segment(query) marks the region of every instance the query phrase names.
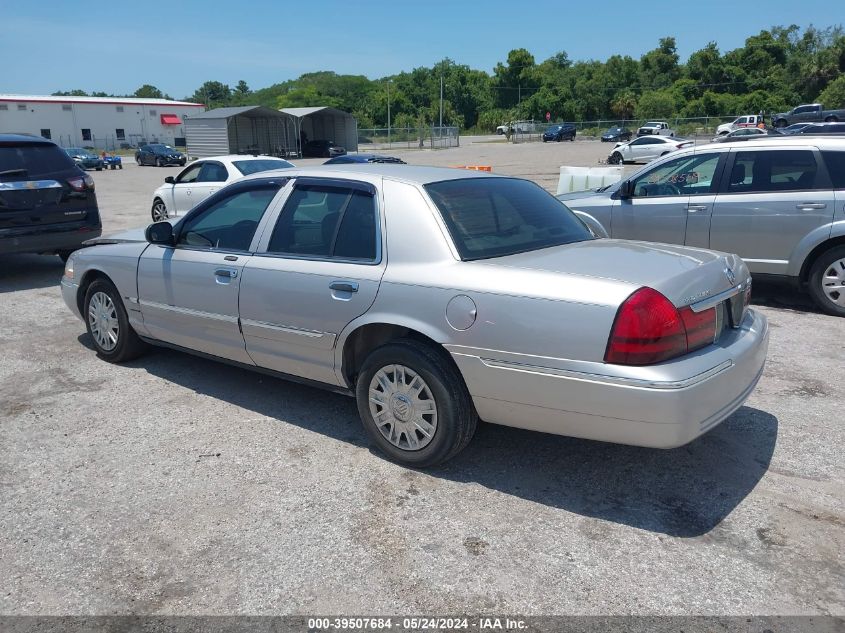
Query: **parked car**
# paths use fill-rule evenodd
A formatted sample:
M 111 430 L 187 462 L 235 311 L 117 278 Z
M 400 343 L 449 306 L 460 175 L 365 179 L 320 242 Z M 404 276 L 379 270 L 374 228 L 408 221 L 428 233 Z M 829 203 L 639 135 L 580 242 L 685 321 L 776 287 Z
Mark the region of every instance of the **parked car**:
M 396 157 L 373 154 L 347 154 L 335 157 L 326 161 L 323 165 L 342 164 L 360 164 L 379 163 L 402 164 L 406 164 L 404 161 Z
M 615 142 L 630 141 L 632 137 L 632 132 L 626 128 L 618 126 L 608 129 L 601 137 L 601 142 Z
M 68 154 L 51 141 L 36 136 L 0 134 L 0 254 L 17 253 L 46 253 L 57 254 L 64 259 L 84 241 L 101 235 L 101 221 L 92 177 L 80 170 Z
M 513 121 L 496 127 L 496 132 L 500 135 L 507 135 L 515 133 L 526 134 L 530 132 L 534 127 L 536 125 L 534 121 Z
M 112 362 L 126 361 L 143 352 L 147 343 L 181 349 L 355 396 L 364 426 L 373 442 L 393 460 L 418 467 L 432 466 L 456 455 L 471 440 L 478 420 L 589 439 L 666 448 L 685 444 L 709 430 L 743 404 L 762 374 L 768 339 L 766 319 L 749 308 L 748 270 L 738 257 L 701 249 L 594 238 L 583 223 L 537 184 L 525 180 L 444 168 L 363 164 L 350 171 L 326 168 L 283 170 L 249 176 L 218 191 L 174 224 L 162 222 L 79 251 L 70 259 L 60 288 L 68 308 L 84 321 L 99 357 Z
M 733 131 L 744 128 L 755 128 L 764 123 L 764 118 L 760 115 L 744 115 L 739 117 L 738 117 L 732 122 L 719 125 L 716 130 L 717 135 L 725 135 Z
M 692 141 L 662 136 L 643 136 L 629 142 L 617 144 L 608 159 L 608 163 L 615 164 L 646 162 L 682 148 L 694 145 Z
M 330 140 L 313 140 L 304 144 L 302 148 L 302 153 L 303 157 L 320 157 L 329 158 L 346 154 L 346 149 Z
M 845 109 L 825 110 L 822 104 L 817 103 L 815 104 L 807 104 L 801 105 L 785 113 L 780 113 L 772 115 L 772 125 L 777 128 L 786 127 L 790 124 L 804 122 L 832 122 L 845 121 Z
M 673 137 L 676 133 L 672 130 L 667 122 L 652 121 L 646 123 L 638 129 L 637 136 L 654 135 Z
M 704 247 L 740 254 L 754 276 L 786 280 L 808 291 L 819 307 L 830 314 L 845 316 L 845 187 L 845 140 L 833 137 L 769 137 L 737 144 L 710 144 L 680 151 L 655 162 L 621 182 L 597 192 L 558 196 L 572 209 L 588 215 L 605 229 L 611 237 Z
M 67 148 L 64 150 L 67 154 L 79 168 L 83 170 L 92 169 L 99 171 L 103 170 L 103 162 L 99 156 L 93 152 L 84 148 L 75 147 L 73 148 Z
M 115 169 L 122 169 L 122 160 L 120 156 L 109 154 L 104 153 L 101 157 L 105 168 L 114 170 Z
M 155 190 L 152 197 L 151 216 L 154 223 L 183 215 L 192 208 L 224 186 L 244 176 L 265 171 L 290 168 L 295 167 L 291 162 L 271 156 L 228 155 L 205 158 L 194 162 L 175 177 L 170 176 L 166 177 L 163 184 Z
M 718 136 L 712 139 L 712 142 L 720 143 L 725 142 L 730 142 L 745 141 L 766 136 L 769 134 L 767 130 L 754 127 L 738 128 L 730 133 Z
M 845 122 L 838 122 L 836 123 L 824 123 L 810 124 L 801 129 L 797 134 L 802 135 L 818 135 L 822 134 L 827 135 L 845 135 Z
M 562 124 L 556 124 L 552 125 L 543 133 L 542 138 L 543 142 L 555 141 L 559 142 L 565 140 L 574 141 L 576 136 L 576 126 L 570 123 L 564 123 Z
M 798 124 L 793 124 L 784 128 L 770 128 L 775 133 L 783 135 L 791 135 L 799 133 L 801 130 L 810 125 L 814 125 L 811 123 L 796 123 Z
M 174 165 L 185 166 L 187 159 L 185 155 L 168 145 L 159 143 L 154 143 L 150 144 L 140 145 L 135 154 L 135 160 L 139 166 L 146 165 L 152 165 L 160 167 Z

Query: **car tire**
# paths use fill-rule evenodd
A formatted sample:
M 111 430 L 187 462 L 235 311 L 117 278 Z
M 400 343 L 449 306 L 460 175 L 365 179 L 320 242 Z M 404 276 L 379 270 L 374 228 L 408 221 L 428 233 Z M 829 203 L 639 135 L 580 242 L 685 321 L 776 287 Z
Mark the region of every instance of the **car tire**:
M 158 222 L 167 220 L 169 216 L 165 203 L 160 199 L 156 198 L 153 203 L 151 210 L 151 217 L 154 222 Z
M 140 157 L 136 157 L 136 164 L 139 166 L 143 166 L 143 165 L 142 161 Z
M 119 164 L 117 168 L 121 170 L 122 170 L 122 164 Z
M 164 163 L 161 158 L 157 158 L 155 163 L 157 167 L 162 168 L 160 167 L 164 167 Z
M 448 460 L 464 449 L 474 435 L 478 420 L 471 398 L 460 373 L 445 351 L 411 339 L 401 339 L 377 348 L 365 359 L 356 383 L 356 395 L 359 413 L 366 431 L 373 442 L 389 459 L 410 467 L 430 467 Z M 411 424 L 419 407 L 432 407 L 422 411 L 417 420 L 428 423 L 428 430 L 434 430 L 429 437 L 421 426 Z M 382 412 L 386 423 L 380 427 L 375 418 L 382 419 Z M 415 384 L 418 388 L 414 395 L 410 390 Z M 383 404 L 377 401 L 384 397 Z
M 622 155 L 618 152 L 613 152 L 610 157 L 612 162 L 611 164 L 621 165 L 624 164 L 624 160 Z
M 828 314 L 836 316 L 845 317 L 845 246 L 836 246 L 822 253 L 813 263 L 808 279 L 810 295 L 819 308 Z
M 838 122 L 838 118 L 836 116 L 832 115 L 825 118 L 825 122 L 829 123 L 833 123 Z
M 97 355 L 108 362 L 118 363 L 132 360 L 146 351 L 147 344 L 142 341 L 128 322 L 128 316 L 119 293 L 110 280 L 100 278 L 91 283 L 86 292 L 83 306 L 84 310 L 84 318 L 89 336 L 92 338 Z M 92 314 L 92 310 L 96 310 L 97 314 Z

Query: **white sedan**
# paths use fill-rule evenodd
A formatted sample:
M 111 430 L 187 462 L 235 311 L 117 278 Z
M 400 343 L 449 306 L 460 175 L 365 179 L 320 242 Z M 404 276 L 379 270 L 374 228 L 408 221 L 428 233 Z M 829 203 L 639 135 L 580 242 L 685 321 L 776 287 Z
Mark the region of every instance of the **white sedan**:
M 227 184 L 244 176 L 264 171 L 295 167 L 292 163 L 272 156 L 234 155 L 225 155 L 200 159 L 185 167 L 175 178 L 171 176 L 165 178 L 165 184 L 156 189 L 153 195 L 151 210 L 152 221 L 157 222 L 183 215 L 200 202 Z
M 662 136 L 644 136 L 625 143 L 618 143 L 607 160 L 609 164 L 621 164 L 631 162 L 647 162 L 674 151 L 694 145 L 692 141 Z

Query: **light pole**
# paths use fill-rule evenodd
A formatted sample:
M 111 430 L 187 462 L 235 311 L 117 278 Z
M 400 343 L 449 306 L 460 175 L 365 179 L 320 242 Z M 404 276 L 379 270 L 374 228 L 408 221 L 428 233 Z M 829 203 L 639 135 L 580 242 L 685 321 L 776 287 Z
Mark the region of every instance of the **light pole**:
M 391 125 L 390 102 L 390 85 L 392 82 L 392 80 L 387 80 L 387 100 L 388 134 L 388 148 L 392 147 L 391 146 Z
M 441 74 L 440 81 L 440 112 L 439 125 L 441 129 L 443 126 L 443 77 Z

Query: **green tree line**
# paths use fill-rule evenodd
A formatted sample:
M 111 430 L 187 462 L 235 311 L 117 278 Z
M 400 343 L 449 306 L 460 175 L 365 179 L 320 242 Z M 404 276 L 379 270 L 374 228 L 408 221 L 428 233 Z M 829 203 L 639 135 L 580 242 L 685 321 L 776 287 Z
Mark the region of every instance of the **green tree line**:
M 242 79 L 233 87 L 218 81 L 207 81 L 185 100 L 216 106 L 261 105 L 273 108 L 324 105 L 338 108 L 355 114 L 360 128 L 386 127 L 389 97 L 392 126 L 401 127 L 435 124 L 440 120 L 440 88 L 443 83 L 443 124 L 490 130 L 511 119 L 543 119 L 548 111 L 554 120 L 579 121 L 644 118 L 698 117 L 781 111 L 802 103 L 820 101 L 830 108 L 845 107 L 845 34 L 841 26 L 802 29 L 794 25 L 772 27 L 746 39 L 744 46 L 723 53 L 714 41 L 691 54 L 684 64 L 679 58 L 675 37 L 660 38 L 657 47 L 638 58 L 615 54 L 604 60 L 572 61 L 565 51 L 539 62 L 526 48 L 515 49 L 489 73 L 446 58 L 430 67 L 422 67 L 374 80 L 361 75 L 343 75 L 328 71 L 315 72 L 253 91 Z M 144 85 L 132 96 L 167 97 L 152 85 Z

